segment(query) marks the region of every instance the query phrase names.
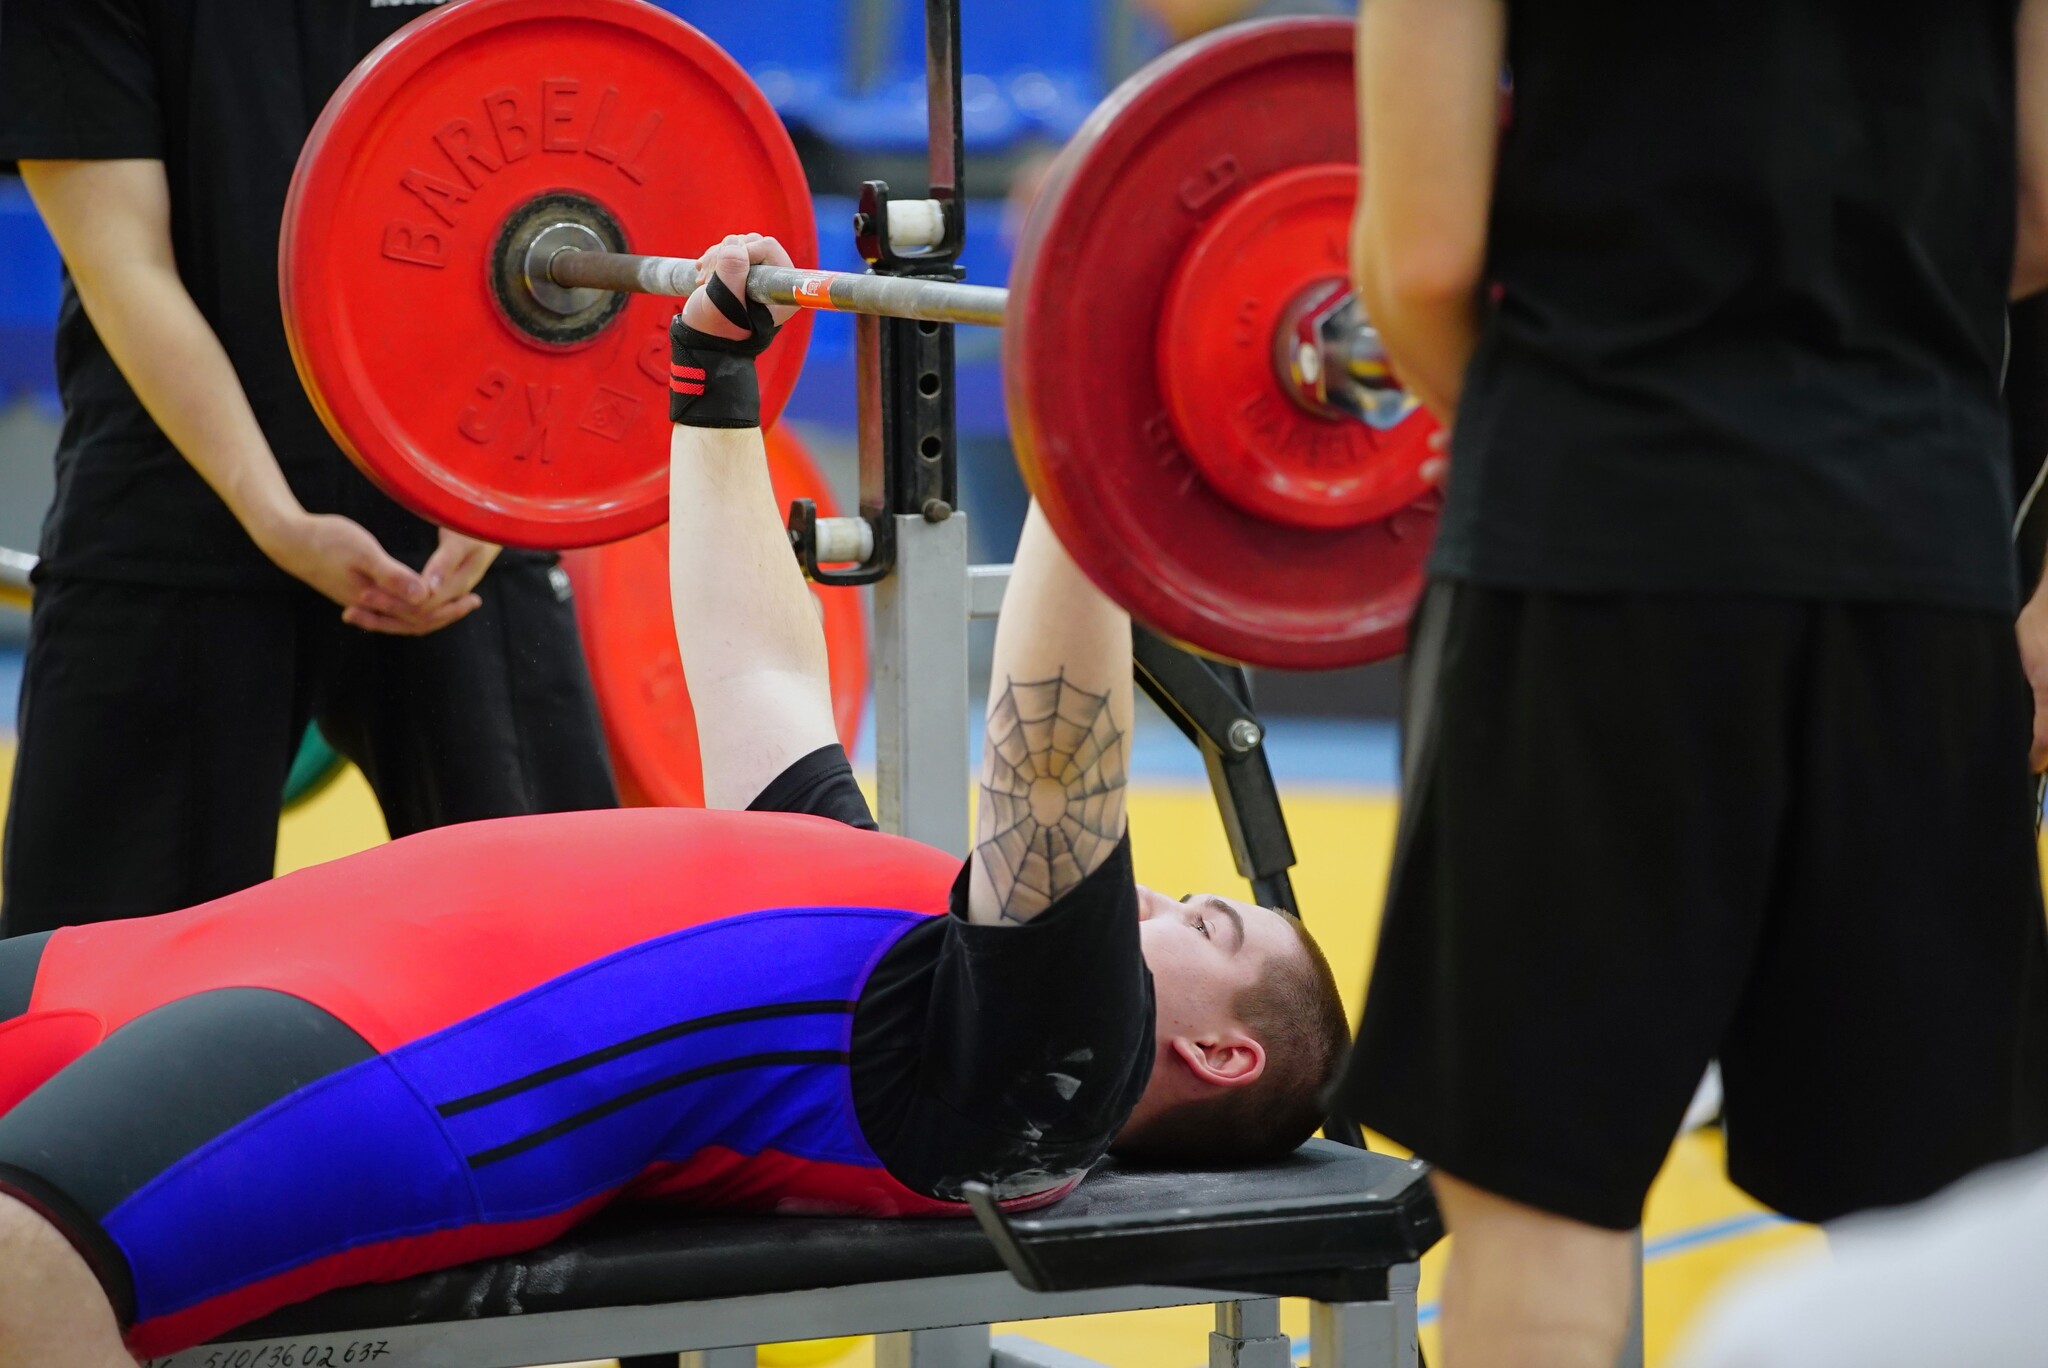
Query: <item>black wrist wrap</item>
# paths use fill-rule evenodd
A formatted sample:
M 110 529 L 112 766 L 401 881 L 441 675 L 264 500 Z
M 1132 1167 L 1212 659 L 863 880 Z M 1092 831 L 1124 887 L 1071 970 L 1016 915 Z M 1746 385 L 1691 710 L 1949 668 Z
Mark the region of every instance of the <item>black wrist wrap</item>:
M 754 359 L 771 343 L 778 330 L 767 307 L 750 299 L 743 304 L 716 275 L 704 288 L 710 301 L 735 325 L 750 329 L 749 337 L 736 339 L 706 334 L 686 325 L 679 311 L 670 328 L 672 361 L 671 376 L 670 422 L 689 426 L 728 429 L 760 426 L 760 395 Z

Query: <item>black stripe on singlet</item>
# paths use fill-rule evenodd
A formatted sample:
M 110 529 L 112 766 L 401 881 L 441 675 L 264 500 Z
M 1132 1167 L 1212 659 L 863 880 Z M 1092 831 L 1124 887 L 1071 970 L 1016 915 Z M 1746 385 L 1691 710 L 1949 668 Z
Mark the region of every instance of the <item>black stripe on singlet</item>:
M 517 1140 L 468 1156 L 467 1163 L 475 1169 L 532 1151 L 560 1137 L 662 1093 L 710 1077 L 757 1068 L 812 1064 L 848 1064 L 851 1055 L 845 1051 L 819 1050 L 796 1050 L 748 1055 L 697 1067 L 643 1085 Z
M 484 1091 L 440 1105 L 437 1109 L 442 1117 L 454 1117 L 662 1043 L 708 1029 L 760 1020 L 835 1013 L 851 1014 L 857 1005 L 854 1001 L 824 1000 L 762 1005 L 711 1014 L 665 1026 L 551 1066 Z

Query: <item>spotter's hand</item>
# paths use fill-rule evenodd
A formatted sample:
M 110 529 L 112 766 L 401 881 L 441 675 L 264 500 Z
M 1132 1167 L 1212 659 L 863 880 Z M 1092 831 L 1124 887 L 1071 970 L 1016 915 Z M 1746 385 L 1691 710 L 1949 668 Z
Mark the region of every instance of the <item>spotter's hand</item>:
M 730 235 L 708 249 L 700 258 L 697 266 L 700 283 L 715 273 L 741 302 L 746 300 L 746 276 L 752 265 L 793 266 L 792 260 L 777 239 L 759 234 Z M 688 327 L 712 336 L 740 339 L 748 334 L 721 313 L 701 287 L 688 297 L 682 311 L 682 319 Z M 777 306 L 769 308 L 775 323 L 780 325 L 796 312 L 795 306 Z

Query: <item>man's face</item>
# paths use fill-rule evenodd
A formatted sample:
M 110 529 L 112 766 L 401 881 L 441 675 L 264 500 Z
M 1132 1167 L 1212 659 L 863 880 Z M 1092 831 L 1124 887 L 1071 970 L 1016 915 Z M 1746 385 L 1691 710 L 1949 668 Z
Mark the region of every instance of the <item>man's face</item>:
M 1277 958 L 1303 954 L 1295 933 L 1280 914 L 1253 904 L 1209 894 L 1191 894 L 1179 901 L 1140 885 L 1139 910 L 1142 953 L 1155 981 L 1158 1038 L 1162 1044 L 1179 1035 L 1201 1040 L 1240 1026 L 1234 1009 L 1238 994 L 1265 976 Z

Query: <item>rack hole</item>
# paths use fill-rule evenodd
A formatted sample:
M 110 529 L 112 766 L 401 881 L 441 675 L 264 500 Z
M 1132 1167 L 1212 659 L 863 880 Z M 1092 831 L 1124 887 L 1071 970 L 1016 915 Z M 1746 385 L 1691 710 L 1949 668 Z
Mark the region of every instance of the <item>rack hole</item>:
M 920 453 L 926 461 L 934 461 L 938 460 L 943 449 L 943 445 L 940 438 L 935 435 L 927 435 L 920 444 Z
M 938 321 L 928 320 L 919 320 L 917 325 L 921 333 L 927 336 L 936 335 L 942 325 Z
M 926 397 L 932 397 L 938 394 L 940 387 L 940 378 L 935 371 L 926 371 L 919 377 L 918 386 L 920 394 Z

